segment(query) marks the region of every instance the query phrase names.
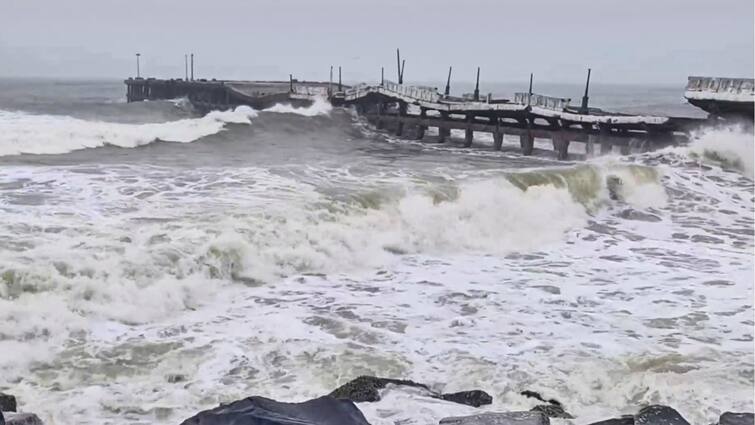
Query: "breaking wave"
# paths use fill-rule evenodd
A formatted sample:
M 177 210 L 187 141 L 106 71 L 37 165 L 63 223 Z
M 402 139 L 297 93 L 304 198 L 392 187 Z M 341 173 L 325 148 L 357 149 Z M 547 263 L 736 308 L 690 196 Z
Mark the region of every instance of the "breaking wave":
M 755 169 L 755 139 L 752 132 L 747 132 L 743 128 L 734 126 L 720 129 L 707 129 L 692 135 L 692 142 L 687 149 L 688 153 L 693 157 L 707 163 L 718 165 L 723 168 L 736 169 L 753 180 Z
M 188 143 L 223 130 L 226 124 L 249 124 L 257 114 L 251 107 L 239 106 L 235 110 L 211 112 L 200 118 L 185 119 L 161 123 L 131 124 L 84 120 L 66 116 L 44 115 L 34 115 L 21 112 L 0 111 L 0 126 L 4 129 L 0 135 L 0 156 L 27 154 L 60 154 L 82 149 L 100 147 L 108 145 L 126 148 L 132 148 L 148 144 L 158 140 L 182 143 Z
M 310 117 L 330 114 L 333 108 L 331 104 L 327 99 L 320 97 L 315 99 L 312 105 L 304 107 L 295 107 L 289 104 L 277 104 L 264 110 L 264 112 L 285 113 L 295 114 Z
M 332 273 L 388 266 L 405 254 L 460 254 L 480 252 L 497 255 L 534 250 L 562 240 L 568 231 L 586 225 L 592 208 L 609 201 L 604 176 L 621 173 L 626 189 L 659 186 L 656 179 L 639 167 L 618 167 L 605 170 L 584 166 L 560 170 L 535 170 L 461 182 L 410 184 L 398 180 L 375 190 L 354 193 L 337 201 L 298 181 L 271 174 L 264 169 L 250 169 L 208 185 L 199 193 L 178 196 L 184 176 L 172 174 L 148 177 L 160 182 L 165 194 L 154 194 L 136 210 L 102 210 L 107 205 L 131 204 L 149 191 L 136 189 L 141 183 L 114 183 L 123 180 L 113 169 L 111 178 L 56 171 L 58 182 L 92 190 L 66 194 L 67 199 L 58 199 L 50 220 L 39 229 L 27 229 L 24 246 L 0 254 L 0 322 L 7 324 L 0 329 L 0 340 L 45 339 L 87 326 L 81 315 L 129 323 L 144 323 L 200 305 L 222 284 L 259 285 L 302 273 Z M 0 183 L 23 177 L 30 188 L 50 180 L 46 173 L 24 175 L 17 169 L 0 177 Z M 5 216 L 7 224 L 24 223 L 25 206 L 8 206 Z M 298 193 L 296 199 L 260 201 L 269 190 Z M 228 187 L 248 186 L 252 192 L 226 203 Z M 109 217 L 96 231 L 81 232 L 93 217 Z M 222 173 L 217 170 L 204 170 L 208 180 Z M 76 235 L 72 238 L 60 238 L 60 233 Z M 14 364 L 8 360 L 0 357 L 0 364 Z

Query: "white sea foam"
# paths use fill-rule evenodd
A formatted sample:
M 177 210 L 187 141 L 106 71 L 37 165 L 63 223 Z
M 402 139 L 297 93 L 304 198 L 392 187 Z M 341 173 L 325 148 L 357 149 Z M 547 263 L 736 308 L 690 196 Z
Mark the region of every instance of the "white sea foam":
M 277 104 L 264 110 L 265 112 L 284 113 L 295 114 L 310 117 L 330 114 L 333 108 L 330 102 L 326 98 L 316 97 L 312 105 L 304 107 L 295 107 L 289 104 Z
M 89 167 L 84 174 L 75 167 L 8 167 L 0 170 L 0 243 L 0 385 L 7 385 L 50 423 L 119 421 L 129 412 L 128 420 L 174 424 L 206 407 L 254 394 L 292 401 L 321 395 L 360 373 L 412 378 L 447 392 L 482 387 L 494 396 L 493 410 L 530 408 L 533 404 L 516 393 L 531 388 L 558 399 L 584 423 L 634 411 L 639 403 L 669 403 L 695 423 L 704 423 L 722 410 L 751 410 L 752 202 L 740 176 L 715 169 L 707 175 L 672 166 L 659 171 L 610 158 L 579 167 L 498 172 L 437 173 L 429 181 L 404 170 L 391 174 L 350 176 L 345 170 L 307 167 L 317 178 L 299 180 L 259 168 L 206 168 L 183 170 L 143 166 Z M 473 409 L 390 390 L 382 403 L 360 405 L 372 424 L 386 425 L 408 420 L 432 424 L 445 415 L 469 413 Z M 322 180 L 360 189 L 334 199 L 309 182 Z M 621 177 L 623 201 L 611 202 L 604 182 L 609 175 Z M 170 374 L 184 374 L 186 385 L 165 382 Z M 648 216 L 622 216 L 628 205 Z
M 127 148 L 132 148 L 148 144 L 157 140 L 184 143 L 188 143 L 221 131 L 227 123 L 242 124 L 250 124 L 257 112 L 246 106 L 239 106 L 235 110 L 223 111 L 213 111 L 201 118 L 185 119 L 161 123 L 131 124 L 84 120 L 66 116 L 36 115 L 19 112 L 0 111 L 0 156 L 27 154 L 59 154 L 81 149 L 99 147 L 109 145 Z
M 713 162 L 728 168 L 737 168 L 752 179 L 754 171 L 755 151 L 755 138 L 752 132 L 745 131 L 739 127 L 730 127 L 721 129 L 709 129 L 703 130 L 693 135 L 693 140 L 688 148 L 690 152 L 708 162 Z

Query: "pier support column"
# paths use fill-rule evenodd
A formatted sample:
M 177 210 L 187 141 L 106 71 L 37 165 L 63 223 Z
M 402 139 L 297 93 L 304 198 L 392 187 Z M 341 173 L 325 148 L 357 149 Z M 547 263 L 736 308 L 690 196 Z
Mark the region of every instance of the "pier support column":
M 475 117 L 471 114 L 467 114 L 466 118 L 465 141 L 463 147 L 467 148 L 472 146 L 473 138 L 473 131 L 471 125 L 474 118 Z
M 495 130 L 493 134 L 494 143 L 492 148 L 495 150 L 500 150 L 502 145 L 503 137 L 503 133 L 500 127 L 500 119 L 497 117 L 490 117 L 491 124 L 495 124 Z
M 532 131 L 532 121 L 527 118 L 526 123 L 527 127 L 525 132 L 520 135 L 520 146 L 522 150 L 522 154 L 527 156 L 532 155 L 534 148 L 534 135 Z
M 501 150 L 503 141 L 504 133 L 498 129 L 494 134 L 494 140 L 493 149 L 497 151 Z
M 595 148 L 595 137 L 592 133 L 587 135 L 587 140 L 585 143 L 585 151 L 587 156 L 589 157 L 594 156 Z
M 601 146 L 600 153 L 602 155 L 610 154 L 613 150 L 613 146 L 610 133 L 610 128 L 604 125 L 598 125 L 599 133 L 599 138 Z
M 422 123 L 420 123 L 417 127 L 416 139 L 421 141 L 424 137 L 425 133 L 427 127 Z M 426 119 L 427 115 L 426 110 L 425 108 L 421 108 L 419 117 L 422 120 Z
M 376 128 L 379 129 L 379 130 L 383 128 L 383 124 L 384 124 L 382 117 L 384 112 L 384 105 L 381 101 L 381 103 L 377 103 L 376 107 L 377 109 L 377 113 Z
M 407 104 L 403 102 L 400 102 L 399 105 L 398 118 L 399 118 L 397 122 L 396 133 L 397 136 L 402 136 L 404 127 L 404 124 L 403 119 L 406 115 L 407 111 Z
M 558 160 L 564 160 L 568 159 L 568 149 L 570 141 L 567 135 L 563 131 L 559 131 L 554 134 L 553 139 L 553 145 L 556 152 Z
M 444 143 L 450 136 L 450 129 L 442 127 L 438 127 L 439 137 L 439 143 Z M 449 119 L 449 114 L 448 112 L 440 111 L 442 123 L 443 122 L 447 122 Z

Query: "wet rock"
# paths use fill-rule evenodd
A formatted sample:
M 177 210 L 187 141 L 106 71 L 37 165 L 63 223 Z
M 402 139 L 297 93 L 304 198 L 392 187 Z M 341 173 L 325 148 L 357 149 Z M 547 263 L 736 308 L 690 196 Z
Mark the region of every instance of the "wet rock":
M 634 419 L 635 425 L 690 425 L 676 410 L 668 406 L 656 405 L 652 405 L 641 409 Z
M 37 415 L 30 413 L 5 413 L 5 425 L 45 425 L 42 421 Z M 0 424 L 3 424 L 2 420 L 0 420 Z
M 465 391 L 447 394 L 443 394 L 439 397 L 444 400 L 475 407 L 479 407 L 483 405 L 488 405 L 492 403 L 492 397 L 484 391 L 478 390 L 474 390 L 470 391 Z
M 606 184 L 609 194 L 609 198 L 612 200 L 621 200 L 621 192 L 623 183 L 621 178 L 612 175 L 606 178 Z
M 492 396 L 481 390 L 474 390 L 445 394 L 441 394 L 431 390 L 427 385 L 408 380 L 404 380 L 366 376 L 361 376 L 346 383 L 329 394 L 329 396 L 340 399 L 346 399 L 355 402 L 375 402 L 380 400 L 380 396 L 379 391 L 385 388 L 388 384 L 418 388 L 426 391 L 428 396 L 434 398 L 476 407 L 492 403 Z
M 554 399 L 547 399 L 547 400 L 538 392 L 529 390 L 525 390 L 520 393 L 520 395 L 521 395 L 528 398 L 533 398 L 540 401 L 545 402 L 552 405 L 558 406 L 562 406 L 562 404 L 558 401 Z
M 550 425 L 549 418 L 541 412 L 506 412 L 504 413 L 485 413 L 476 415 L 459 417 L 450 417 L 441 419 L 440 425 Z
M 619 418 L 616 418 L 600 421 L 589 425 L 634 425 L 634 417 L 630 415 L 626 415 Z
M 11 412 L 17 412 L 17 402 L 15 396 L 7 394 L 0 393 L 0 411 Z
M 411 381 L 376 377 L 370 376 L 360 376 L 339 387 L 328 395 L 338 399 L 344 399 L 356 402 L 375 402 L 380 400 L 379 390 L 384 389 L 388 384 L 408 386 L 421 388 L 430 391 L 426 385 Z
M 348 400 L 340 400 L 327 396 L 299 403 L 284 403 L 262 397 L 254 396 L 198 413 L 193 417 L 183 421 L 181 425 L 227 425 L 231 424 L 246 425 L 369 425 L 364 416 L 354 403 Z
M 619 217 L 629 220 L 641 221 L 650 222 L 659 222 L 663 220 L 655 215 L 632 209 L 626 209 L 619 213 Z
M 744 413 L 724 412 L 720 417 L 718 425 L 755 425 L 755 415 L 752 413 Z
M 548 404 L 546 405 L 538 405 L 531 409 L 531 411 L 541 412 L 551 418 L 574 419 L 572 415 L 565 411 L 561 405 Z
M 179 383 L 187 381 L 187 379 L 186 375 L 180 374 L 167 374 L 165 378 L 168 383 Z

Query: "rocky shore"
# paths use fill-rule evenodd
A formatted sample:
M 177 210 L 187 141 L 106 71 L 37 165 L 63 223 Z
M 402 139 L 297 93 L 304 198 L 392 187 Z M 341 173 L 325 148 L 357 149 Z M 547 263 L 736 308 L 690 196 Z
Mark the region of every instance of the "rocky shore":
M 472 415 L 449 417 L 440 420 L 439 425 L 550 425 L 551 420 L 578 425 L 755 425 L 753 413 L 726 412 L 704 424 L 690 424 L 681 414 L 671 407 L 660 405 L 638 406 L 636 414 L 619 416 L 588 424 L 571 415 L 558 400 L 546 398 L 536 391 L 522 391 L 521 395 L 533 400 L 533 407 L 528 411 L 506 411 L 498 412 L 486 411 L 485 406 L 492 404 L 493 398 L 483 390 L 476 389 L 452 393 L 437 393 L 424 384 L 408 380 L 361 376 L 335 389 L 328 395 L 298 403 L 282 402 L 259 396 L 253 396 L 203 411 L 183 421 L 180 425 L 370 425 L 356 403 L 370 403 L 381 401 L 381 392 L 387 388 L 407 388 L 443 402 L 460 404 L 477 408 L 480 412 Z M 14 396 L 0 393 L 0 425 L 44 425 L 36 414 L 17 412 L 17 402 Z M 432 425 L 411 421 L 400 421 L 395 425 Z M 407 411 L 411 411 L 412 406 L 406 406 Z

